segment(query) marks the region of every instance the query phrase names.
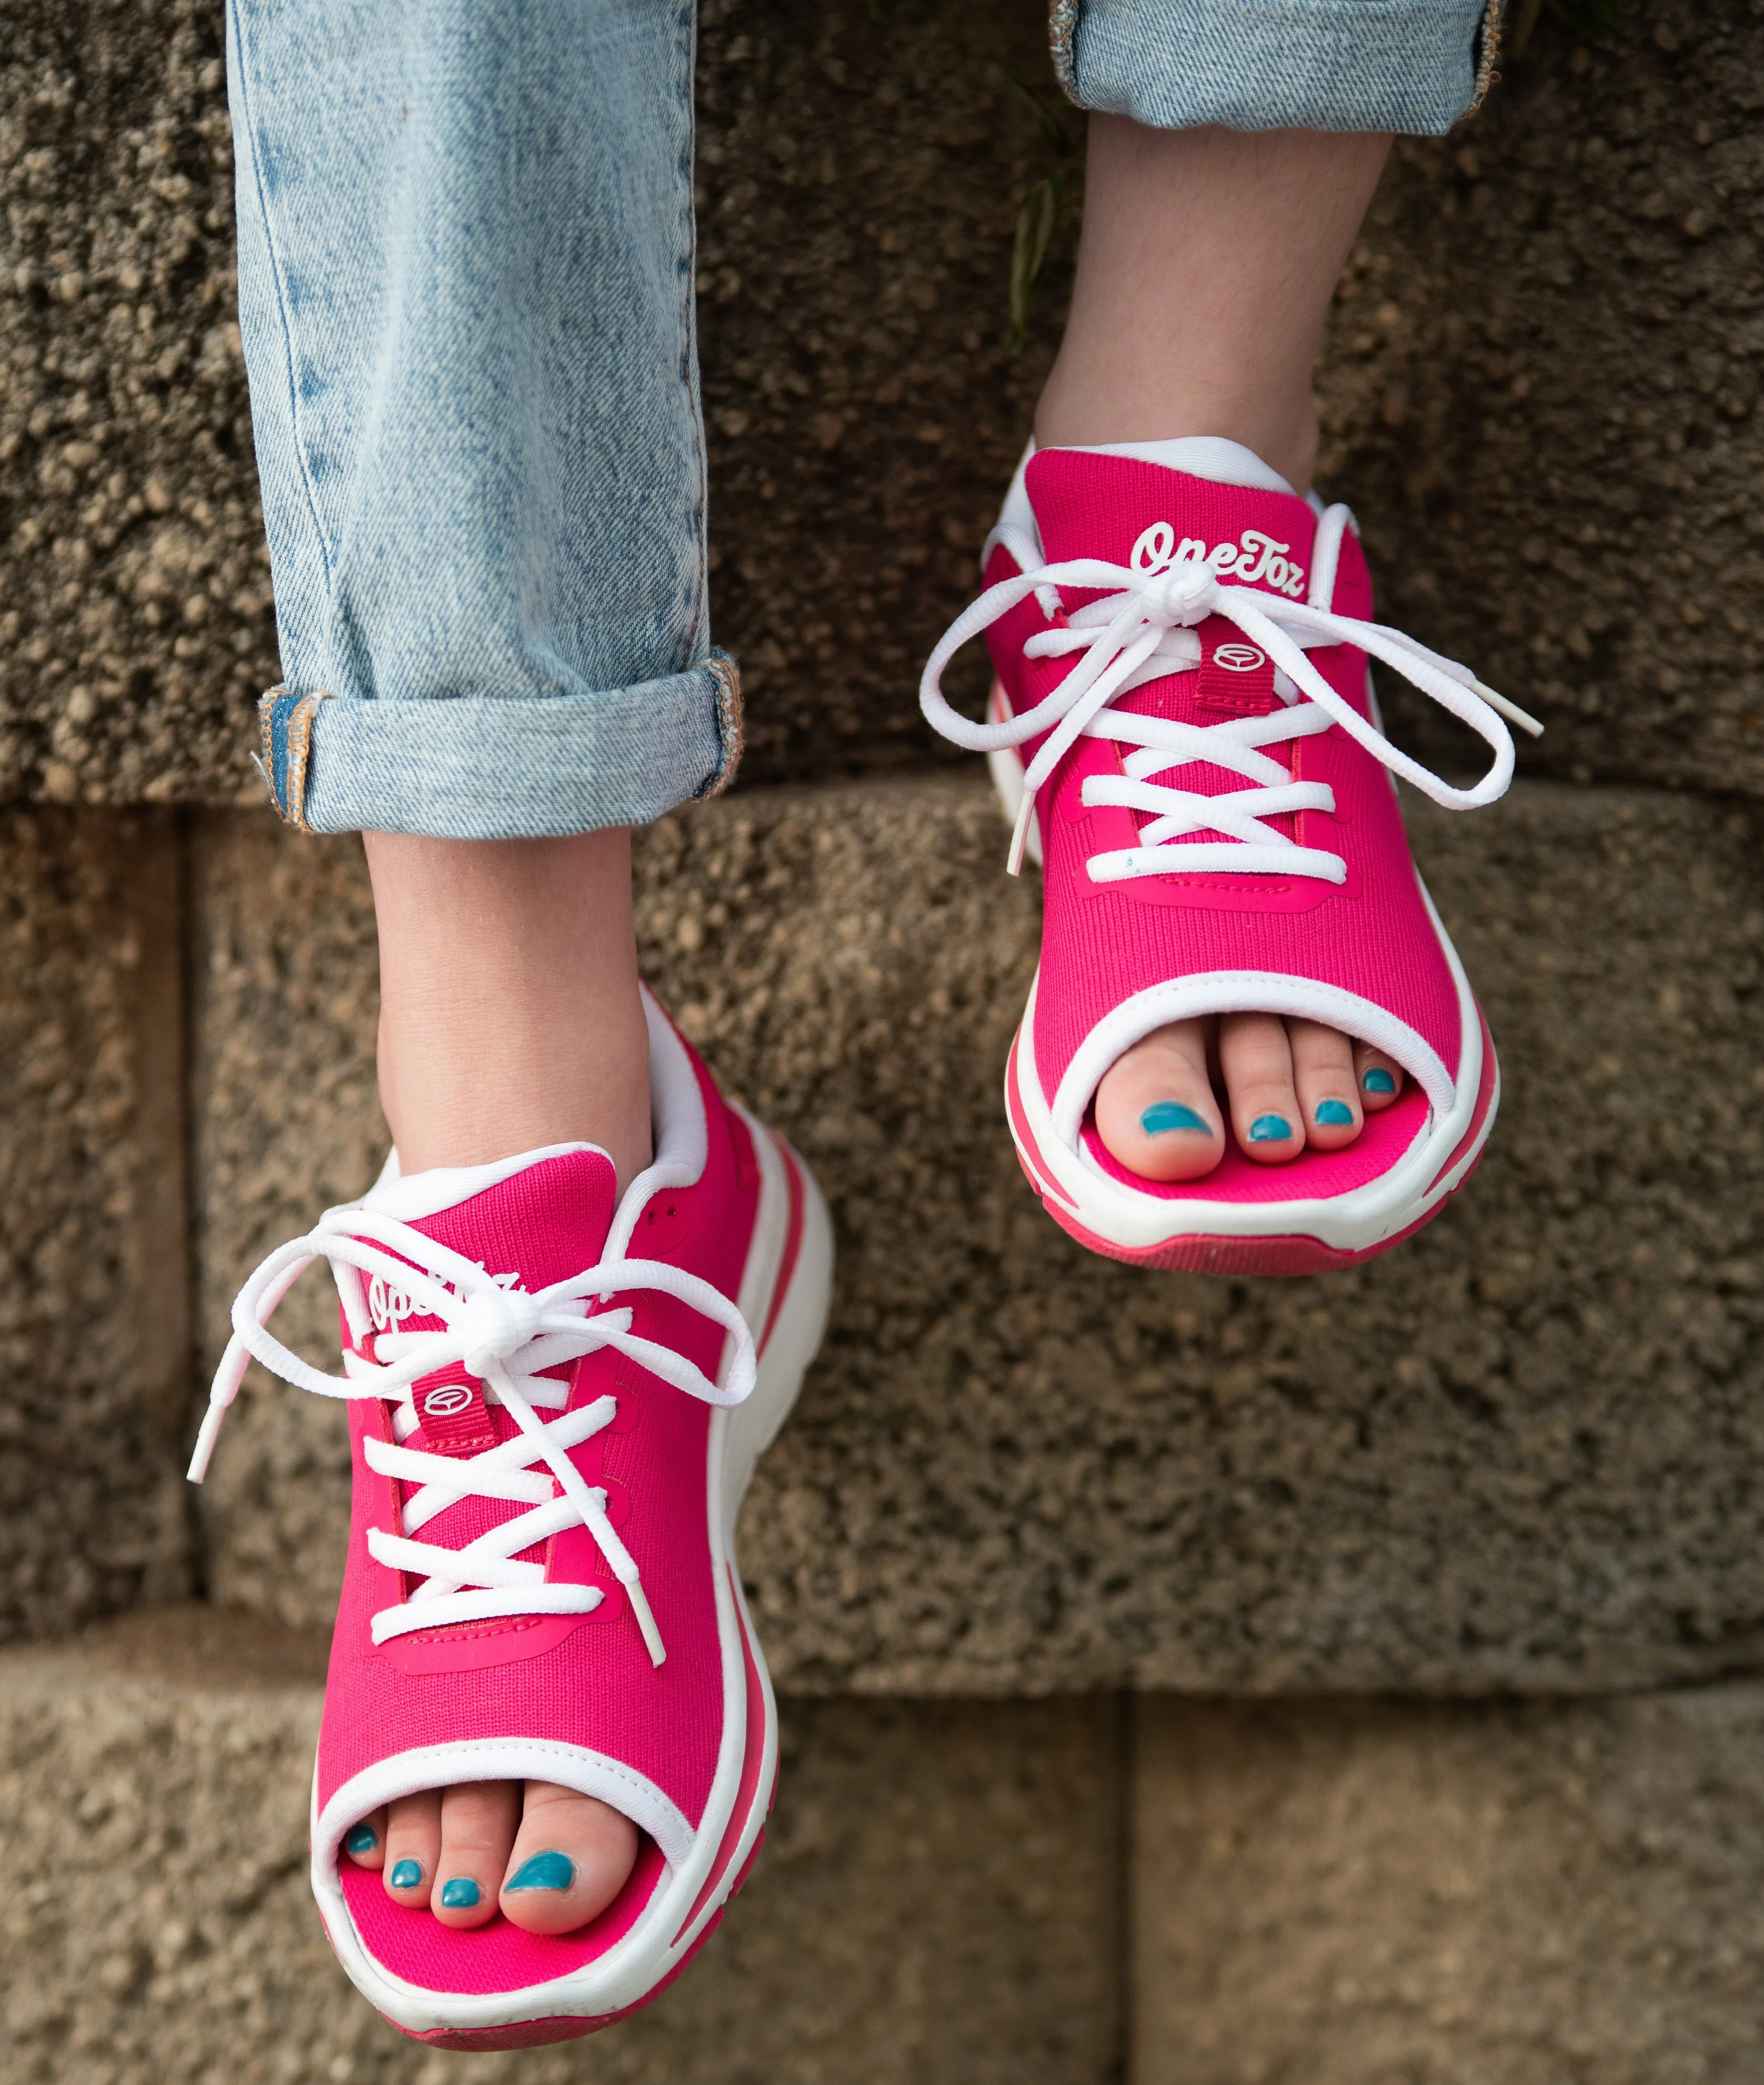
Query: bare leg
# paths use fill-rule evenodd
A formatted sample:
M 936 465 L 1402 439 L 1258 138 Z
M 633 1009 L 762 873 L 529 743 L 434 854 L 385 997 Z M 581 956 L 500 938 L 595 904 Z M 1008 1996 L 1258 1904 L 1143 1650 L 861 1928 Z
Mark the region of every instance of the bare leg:
M 1391 141 L 1385 134 L 1151 130 L 1121 117 L 1090 117 L 1084 223 L 1071 318 L 1036 414 L 1036 439 L 1044 447 L 1222 435 L 1252 449 L 1300 491 L 1309 490 L 1319 435 L 1311 377 L 1320 334 L 1337 280 L 1381 172 Z M 1260 1161 L 1286 1161 L 1306 1148 L 1337 1149 L 1358 1136 L 1362 1115 L 1395 1100 L 1403 1075 L 1391 1061 L 1316 1025 L 1253 1016 L 1171 1025 L 1125 1054 L 1103 1078 L 1096 1101 L 1099 1132 L 1112 1154 L 1141 1176 L 1167 1181 L 1202 1176 L 1223 1155 L 1226 1112 L 1241 1148 Z M 1215 1098 L 1209 1067 L 1216 1066 L 1227 1093 L 1224 1110 Z
M 1036 414 L 1036 439 L 1045 446 L 1159 440 L 1192 435 L 1225 435 L 1254 450 L 1301 491 L 1309 489 L 1318 434 L 1311 376 L 1320 331 L 1341 269 L 1379 177 L 1391 142 L 1384 134 L 1152 130 L 1125 118 L 1097 114 L 1090 117 L 1082 237 L 1071 316 Z
M 378 1060 L 381 1100 L 406 1172 L 481 1163 L 555 1142 L 593 1142 L 611 1155 L 622 1191 L 648 1162 L 651 1149 L 647 1034 L 637 987 L 628 831 L 618 829 L 561 839 L 478 843 L 376 834 L 364 835 L 380 929 L 381 994 Z M 482 1924 L 499 1909 L 531 1932 L 563 1932 L 587 1922 L 615 1897 L 635 1863 L 638 1837 L 629 1820 L 608 1806 L 551 1784 L 475 1783 L 406 1798 L 355 1826 L 345 1844 L 358 1864 L 382 1871 L 393 1900 L 463 1928 Z
M 480 1163 L 554 1142 L 597 1143 L 613 1157 L 622 1191 L 649 1161 L 647 1034 L 637 990 L 628 830 L 618 829 L 558 839 L 470 843 L 376 833 L 364 835 L 380 936 L 380 1085 L 382 1104 L 406 1171 Z

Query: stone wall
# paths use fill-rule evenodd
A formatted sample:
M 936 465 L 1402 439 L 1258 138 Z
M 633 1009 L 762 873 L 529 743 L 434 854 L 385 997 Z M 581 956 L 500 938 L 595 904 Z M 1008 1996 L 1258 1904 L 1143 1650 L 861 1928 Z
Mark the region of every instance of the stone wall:
M 1525 757 L 1533 771 L 1757 792 L 1764 783 L 1753 628 L 1760 563 L 1756 366 L 1764 287 L 1754 223 L 1764 189 L 1764 24 L 1745 0 L 1639 0 L 1620 38 L 1577 42 L 1548 21 L 1481 117 L 1450 140 L 1400 146 L 1339 295 L 1321 376 L 1328 432 L 1321 482 L 1361 514 L 1388 614 L 1540 711 L 1551 730 Z M 701 286 L 717 634 L 743 656 L 750 697 L 749 782 L 819 778 L 946 758 L 916 715 L 916 665 L 964 601 L 1056 334 L 1063 262 L 1020 360 L 1008 355 L 1005 285 L 1016 199 L 1052 165 L 1012 76 L 1052 95 L 1036 0 L 886 0 L 873 19 L 859 0 L 707 0 L 700 71 Z M 219 11 L 202 0 L 155 0 L 146 9 L 18 0 L 0 71 L 0 171 L 9 205 L 0 274 L 0 518 L 14 584 L 0 618 L 0 799 L 232 802 L 251 795 L 252 699 L 276 672 L 232 287 L 230 186 Z
M 304 1897 L 301 1814 L 346 1479 L 337 1412 L 253 1375 L 193 1503 L 180 1467 L 240 1274 L 378 1165 L 372 913 L 356 843 L 298 840 L 268 820 L 243 757 L 274 651 L 236 334 L 217 11 L 19 0 L 0 59 L 0 522 L 11 584 L 0 618 L 0 1637 L 63 1639 L 0 1651 L 0 1832 L 12 1892 L 0 1979 L 8 2081 L 611 2079 L 1299 2081 L 1744 2079 L 1757 2043 L 1759 1760 L 1760 941 L 1756 376 L 1764 13 L 1639 0 L 1620 37 L 1578 43 L 1549 23 L 1473 128 L 1398 151 L 1337 301 L 1323 372 L 1326 485 L 1356 504 L 1392 620 L 1478 665 L 1549 720 L 1526 785 L 1474 820 L 1414 813 L 1416 850 L 1488 1008 L 1507 1084 L 1489 1157 L 1452 1209 L 1399 1253 L 1350 1274 L 1269 1284 L 1140 1276 L 1083 1255 L 1035 1207 L 999 1119 L 999 1068 L 1035 956 L 1035 892 L 1000 875 L 1004 833 L 979 778 L 942 773 L 912 699 L 917 659 L 961 602 L 1055 338 L 1064 259 L 1019 360 L 1005 351 L 1005 277 L 1016 198 L 1049 164 L 1010 74 L 1046 85 L 1035 2 L 705 0 L 700 90 L 701 283 L 718 633 L 746 660 L 753 739 L 743 792 L 644 835 L 638 907 L 646 969 L 732 1089 L 793 1135 L 830 1189 L 843 1257 L 831 1342 L 750 1499 L 742 1562 L 784 1697 L 785 1780 L 767 1856 L 699 1968 L 640 2022 L 589 2047 L 479 2062 L 414 2049 L 346 1994 Z M 317 1359 L 331 1333 L 316 1277 L 287 1314 Z M 1404 728 L 1441 758 L 1450 744 L 1397 700 Z
M 45 809 L 0 815 L 0 1056 L 6 1095 L 0 1120 L 0 1637 L 64 1631 L 116 1607 L 178 1596 L 189 1584 L 189 1506 L 175 1468 L 189 1411 L 187 1217 L 185 1174 L 178 847 L 169 819 L 148 812 L 105 815 Z
M 1284 1283 L 1150 1277 L 1087 1256 L 1044 1217 L 1022 1181 L 999 1112 L 1000 1067 L 1035 962 L 1038 894 L 1001 874 L 1005 831 L 984 784 L 938 779 L 754 793 L 663 822 L 639 844 L 639 919 L 645 970 L 732 1089 L 796 1139 L 826 1185 L 839 1231 L 839 1292 L 829 1342 L 790 1428 L 762 1467 L 745 1521 L 743 1560 L 780 1677 L 795 1689 L 1019 1694 L 1128 1685 L 1217 1689 L 1584 1690 L 1715 1676 L 1756 1660 L 1764 1586 L 1754 1472 L 1764 1452 L 1759 1356 L 1763 1140 L 1750 1119 L 1764 1055 L 1757 984 L 1764 910 L 1756 813 L 1668 793 L 1527 784 L 1490 813 L 1411 817 L 1422 864 L 1484 1000 L 1507 1073 L 1502 1116 L 1484 1163 L 1452 1210 L 1401 1251 L 1350 1273 Z M 291 836 L 260 812 L 205 822 L 193 871 L 202 1043 L 195 1089 L 203 1362 L 211 1365 L 243 1275 L 319 1206 L 362 1191 L 385 1149 L 372 1080 L 372 950 L 359 846 Z M 215 1591 L 308 1624 L 329 1618 L 347 1527 L 346 1442 L 339 1412 L 255 1376 L 232 1415 L 206 1495 Z M 300 1323 L 315 1344 L 333 1336 L 317 1276 Z

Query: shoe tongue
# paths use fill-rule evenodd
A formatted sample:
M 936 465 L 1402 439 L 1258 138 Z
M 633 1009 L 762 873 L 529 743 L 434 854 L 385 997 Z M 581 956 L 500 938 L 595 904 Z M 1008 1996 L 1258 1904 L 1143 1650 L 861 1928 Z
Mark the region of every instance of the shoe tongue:
M 493 1277 L 513 1273 L 522 1288 L 533 1293 L 594 1265 L 609 1233 L 617 1200 L 616 1173 L 608 1154 L 595 1147 L 581 1146 L 546 1155 L 474 1190 L 473 1174 L 499 1169 L 461 1169 L 458 1177 L 466 1191 L 444 1205 L 407 1219 L 414 1229 L 477 1263 Z M 426 1177 L 419 1175 L 400 1184 L 409 1190 Z
M 495 1166 L 411 1175 L 368 1196 L 367 1206 L 401 1216 L 410 1228 L 478 1265 L 502 1287 L 534 1293 L 595 1265 L 606 1243 L 617 1204 L 616 1172 L 608 1154 L 595 1147 L 577 1145 L 515 1163 L 515 1170 Z M 421 1432 L 410 1444 L 436 1453 L 465 1455 L 480 1452 L 509 1436 L 516 1423 L 505 1411 L 486 1404 L 482 1382 L 457 1365 L 418 1380 L 411 1390 Z M 440 1321 L 424 1315 L 402 1319 L 399 1330 L 437 1330 Z
M 1255 482 L 1233 482 L 1137 456 L 1091 449 L 1046 449 L 1030 459 L 1024 482 L 1048 563 L 1094 557 L 1125 565 L 1144 532 L 1163 524 L 1173 532 L 1173 548 L 1188 543 L 1205 546 L 1189 554 L 1206 558 L 1225 580 L 1303 600 L 1316 524 L 1314 510 L 1298 495 Z M 1208 447 L 1239 455 L 1244 478 L 1270 475 L 1251 453 L 1221 442 Z

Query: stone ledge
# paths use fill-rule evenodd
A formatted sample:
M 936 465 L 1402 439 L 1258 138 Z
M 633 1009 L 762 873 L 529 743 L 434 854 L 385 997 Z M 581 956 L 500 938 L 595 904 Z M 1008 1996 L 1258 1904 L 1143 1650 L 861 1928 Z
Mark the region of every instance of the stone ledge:
M 1764 1688 L 1749 1685 L 1649 1699 L 1440 1707 L 1336 1702 L 1227 1708 L 1149 1696 L 1137 1705 L 1133 1845 L 1133 2085 L 1242 2085 L 1244 2080 L 1303 2079 L 1304 2085 L 1409 2085 L 1418 2079 L 1489 2085 L 1646 2085 L 1753 2077 L 1763 2029 Z
M 0 1357 L 6 1386 L 0 1408 L 0 1637 L 66 1630 L 117 1608 L 178 1595 L 188 1587 L 192 1522 L 175 1466 L 186 1409 L 189 1297 L 183 1136 L 178 849 L 169 817 L 36 811 L 0 817 L 0 1064 L 6 1068 L 6 1102 L 0 1120 Z
M 787 1709 L 781 1793 L 756 1873 L 691 1972 L 643 2015 L 601 2037 L 513 2058 L 522 2085 L 580 2079 L 715 2085 L 761 2078 L 780 2085 L 1107 2085 L 1118 2061 L 1119 1854 L 1116 1710 L 1111 1702 L 1005 1705 L 822 1702 Z M 511 2076 L 511 2058 L 442 2056 L 402 2038 L 349 1989 L 325 1943 L 306 1882 L 307 1805 L 323 1644 L 209 1610 L 142 1613 L 91 1644 L 0 1654 L 0 1844 L 9 1883 L 0 1986 L 9 2085 L 113 2085 L 148 2078 L 224 2085 L 328 2080 L 334 2085 L 488 2085 Z
M 990 796 L 976 783 L 925 781 L 737 796 L 652 829 L 638 851 L 644 964 L 730 1089 L 798 1139 L 830 1194 L 843 1255 L 833 1331 L 796 1416 L 761 1470 L 743 1522 L 743 1561 L 780 1684 L 798 1692 L 1014 1693 L 1135 1686 L 1211 1692 L 1600 1690 L 1718 1675 L 1758 1662 L 1764 1573 L 1753 1482 L 1764 1445 L 1757 1327 L 1764 1312 L 1758 965 L 1764 883 L 1753 814 L 1687 796 L 1532 786 L 1477 817 L 1414 817 L 1417 851 L 1482 996 L 1504 1060 L 1507 1096 L 1486 1164 L 1452 1210 L 1396 1254 L 1350 1274 L 1259 1284 L 1137 1274 L 1084 1255 L 1046 1220 L 1018 1177 L 997 1099 L 1000 1067 L 1035 957 L 1037 893 L 1000 873 L 1004 842 Z M 359 848 L 291 838 L 266 820 L 216 815 L 200 829 L 193 868 L 201 996 L 197 1129 L 203 1340 L 213 1353 L 237 1281 L 262 1251 L 365 1183 L 382 1148 L 372 1093 L 373 949 Z M 300 1622 L 329 1620 L 346 1526 L 341 1416 L 255 1378 L 228 1425 L 206 1501 L 215 1592 Z M 315 1279 L 303 1324 L 321 1353 L 330 1326 Z

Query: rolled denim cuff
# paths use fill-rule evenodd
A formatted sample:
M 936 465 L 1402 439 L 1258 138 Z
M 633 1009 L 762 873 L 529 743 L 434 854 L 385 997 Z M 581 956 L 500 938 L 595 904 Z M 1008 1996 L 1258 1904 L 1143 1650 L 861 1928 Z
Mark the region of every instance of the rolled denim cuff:
M 1337 132 L 1391 131 L 1414 135 L 1440 135 L 1479 104 L 1494 73 L 1503 0 L 1052 0 L 1050 31 L 1055 68 L 1069 98 L 1084 108 L 1128 116 L 1151 127 L 1176 130 L 1214 124 L 1243 131 L 1294 128 Z
M 652 821 L 686 801 L 719 794 L 733 781 L 742 747 L 742 699 L 738 670 L 729 656 L 715 651 L 703 665 L 634 687 L 596 694 L 592 699 L 359 700 L 274 688 L 260 699 L 261 770 L 280 816 L 300 830 L 323 834 L 368 830 L 468 840 L 553 836 Z

